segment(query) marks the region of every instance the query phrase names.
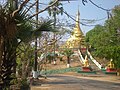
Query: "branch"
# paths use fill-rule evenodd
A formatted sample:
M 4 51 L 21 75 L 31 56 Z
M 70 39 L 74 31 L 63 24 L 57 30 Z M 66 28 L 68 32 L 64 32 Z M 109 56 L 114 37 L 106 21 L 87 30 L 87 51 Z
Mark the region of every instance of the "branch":
M 29 19 L 39 14 L 40 13 L 44 12 L 46 10 L 51 7 L 55 5 L 59 0 L 55 0 L 52 4 L 48 5 L 47 7 L 40 11 L 36 13 L 29 17 Z
M 37 2 L 37 1 L 30 6 L 29 7 L 25 12 L 25 15 Z
M 59 39 L 54 40 L 50 43 L 46 45 L 43 46 L 35 51 L 36 52 L 40 51 L 41 49 L 45 48 L 50 45 L 52 45 L 57 42 L 57 41 L 61 39 L 61 37 L 57 38 Z
M 25 0 L 18 8 L 17 10 L 13 11 L 12 16 L 12 17 L 16 16 L 14 15 L 19 12 L 30 0 Z

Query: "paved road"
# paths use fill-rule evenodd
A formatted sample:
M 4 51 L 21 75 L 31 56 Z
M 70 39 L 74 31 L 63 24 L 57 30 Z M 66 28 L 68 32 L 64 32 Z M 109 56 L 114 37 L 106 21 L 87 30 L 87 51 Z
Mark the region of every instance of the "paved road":
M 50 75 L 52 76 L 48 76 L 47 82 L 45 82 L 40 86 L 36 86 L 31 88 L 31 90 L 120 90 L 120 84 L 119 80 L 118 82 L 115 81 L 113 82 L 106 79 L 105 81 L 104 78 L 94 77 L 94 79 L 92 79 L 88 77 L 79 76 L 69 75 Z

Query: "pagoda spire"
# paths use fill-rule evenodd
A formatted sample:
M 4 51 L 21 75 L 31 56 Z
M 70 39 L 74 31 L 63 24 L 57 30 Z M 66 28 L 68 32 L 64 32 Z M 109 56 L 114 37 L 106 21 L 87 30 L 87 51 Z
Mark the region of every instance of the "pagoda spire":
M 82 31 L 80 27 L 80 15 L 79 8 L 76 15 L 75 26 L 70 37 L 66 42 L 65 46 L 69 48 L 80 48 L 80 46 L 81 46 L 84 39 L 84 36 Z
M 76 16 L 76 27 L 79 27 L 80 21 L 80 15 L 79 8 Z
M 75 27 L 73 31 L 73 34 L 75 34 L 79 35 L 80 38 L 83 34 L 83 33 L 80 27 L 80 15 L 79 8 L 76 15 L 76 22 Z

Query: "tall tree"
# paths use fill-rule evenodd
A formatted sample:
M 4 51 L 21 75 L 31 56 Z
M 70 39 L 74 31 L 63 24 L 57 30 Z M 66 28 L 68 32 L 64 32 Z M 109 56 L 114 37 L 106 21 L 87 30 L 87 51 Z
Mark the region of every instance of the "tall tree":
M 54 28 L 56 28 L 56 16 L 60 14 L 62 15 L 63 13 L 63 8 L 62 3 L 58 2 L 53 6 L 48 9 L 48 11 L 49 15 L 53 17 L 54 21 Z M 54 60 L 54 64 L 56 64 L 55 55 L 55 42 L 54 45 L 54 51 L 53 49 L 54 53 L 54 59 L 53 57 Z M 52 0 L 49 4 L 53 3 L 55 0 Z M 54 35 L 53 39 L 55 40 L 55 32 Z
M 67 48 L 63 50 L 62 53 L 64 55 L 67 57 L 67 66 L 69 69 L 70 65 L 70 58 L 74 52 L 70 49 L 68 48 Z
M 119 54 L 120 48 L 120 6 L 116 6 L 112 11 L 112 16 L 107 20 L 106 21 L 104 25 L 104 26 L 97 25 L 97 26 L 86 34 L 86 41 L 88 41 L 92 46 L 95 50 L 94 55 L 96 55 L 96 56 L 104 58 L 104 57 L 110 60 L 112 58 L 115 64 L 116 68 L 120 68 L 120 58 L 118 54 Z
M 19 9 L 14 9 L 13 7 L 14 5 L 12 1 L 14 0 L 8 0 L 8 3 L 7 1 L 6 5 L 0 7 L 0 40 L 0 73 L 0 89 L 7 88 L 9 88 L 11 84 L 10 82 L 14 79 L 15 74 L 16 70 L 15 71 L 16 67 L 16 50 L 18 46 L 21 42 L 32 40 L 32 37 L 41 35 L 41 31 L 49 31 L 53 30 L 53 25 L 51 21 L 42 22 L 38 24 L 38 28 L 36 29 L 33 27 L 37 24 L 30 18 L 27 17 L 28 13 L 25 12 L 27 11 L 23 9 L 23 6 L 27 4 L 29 1 L 30 0 L 26 0 L 17 8 Z

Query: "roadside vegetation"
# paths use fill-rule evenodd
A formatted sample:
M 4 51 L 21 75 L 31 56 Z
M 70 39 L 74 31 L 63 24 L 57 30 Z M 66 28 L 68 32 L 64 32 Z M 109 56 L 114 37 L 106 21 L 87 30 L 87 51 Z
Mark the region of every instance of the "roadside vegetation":
M 95 57 L 98 57 L 102 59 L 106 59 L 108 60 L 113 59 L 115 66 L 118 69 L 120 69 L 120 54 L 119 56 L 120 50 L 120 6 L 117 6 L 112 9 L 112 14 L 109 15 L 108 17 L 109 17 L 104 24 L 105 25 L 96 25 L 95 28 L 94 28 L 88 32 L 87 31 L 86 38 L 86 42 L 91 46 L 90 50 L 92 51 L 92 55 Z

